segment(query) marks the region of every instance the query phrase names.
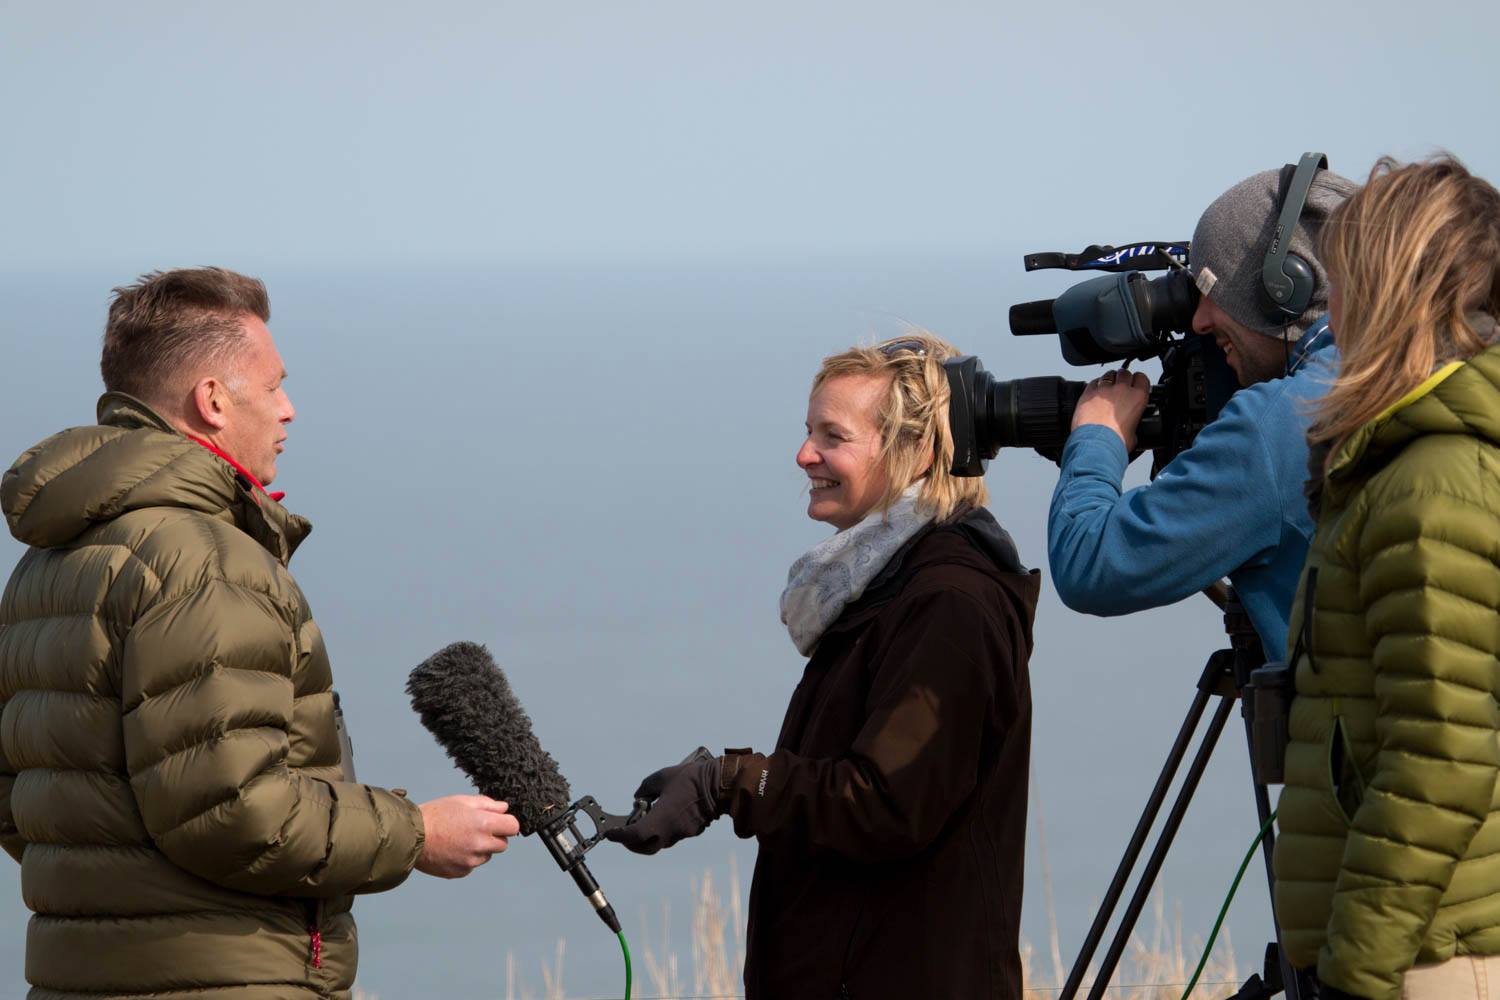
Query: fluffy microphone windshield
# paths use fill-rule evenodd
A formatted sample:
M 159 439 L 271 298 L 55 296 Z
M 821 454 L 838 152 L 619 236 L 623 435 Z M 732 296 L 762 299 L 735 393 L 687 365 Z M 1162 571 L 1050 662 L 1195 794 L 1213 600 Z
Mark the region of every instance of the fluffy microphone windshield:
M 533 731 L 531 720 L 513 693 L 506 677 L 483 645 L 461 641 L 443 649 L 412 670 L 406 687 L 421 721 L 483 794 L 508 802 L 510 811 L 519 820 L 522 835 L 529 835 L 546 822 L 552 812 L 571 803 L 570 788 L 553 758 L 543 750 Z

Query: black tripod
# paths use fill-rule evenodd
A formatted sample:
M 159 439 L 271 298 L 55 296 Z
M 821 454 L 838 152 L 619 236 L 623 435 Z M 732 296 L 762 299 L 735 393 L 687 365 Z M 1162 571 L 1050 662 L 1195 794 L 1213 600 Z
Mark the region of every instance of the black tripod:
M 1205 732 L 1088 995 L 1087 1000 L 1101 1000 L 1114 975 L 1116 968 L 1235 702 L 1242 700 L 1248 742 L 1251 738 L 1251 714 L 1242 696 L 1252 672 L 1265 663 L 1260 639 L 1231 588 L 1218 585 L 1204 592 L 1224 611 L 1224 622 L 1231 648 L 1212 652 L 1198 681 L 1194 699 L 1058 1000 L 1074 999 L 1157 816 L 1211 698 L 1219 699 Z M 1309 977 L 1288 967 L 1279 944 L 1279 930 L 1277 940 L 1267 945 L 1263 973 L 1252 975 L 1229 1000 L 1264 1000 L 1285 991 L 1288 1000 L 1312 1000 L 1316 990 Z M 1254 794 L 1260 823 L 1264 826 L 1272 814 L 1266 785 L 1254 781 Z M 1262 842 L 1268 884 L 1274 891 L 1272 864 L 1273 832 L 1268 828 Z

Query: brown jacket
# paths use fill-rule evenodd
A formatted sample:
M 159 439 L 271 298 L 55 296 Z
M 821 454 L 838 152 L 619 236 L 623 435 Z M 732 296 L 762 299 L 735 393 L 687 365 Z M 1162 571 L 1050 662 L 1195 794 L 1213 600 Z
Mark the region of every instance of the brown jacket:
M 738 833 L 761 841 L 751 894 L 745 979 L 749 1000 L 871 1000 L 921 997 L 936 1000 L 1014 1000 L 1022 995 L 1018 949 L 1031 714 L 1028 662 L 1040 575 L 1022 570 L 1012 542 L 987 511 L 977 510 L 920 535 L 905 547 L 824 635 L 793 695 L 774 754 L 743 756 L 733 778 L 728 807 Z
M 342 740 L 326 645 L 286 562 L 311 527 L 251 485 L 229 465 L 130 397 L 109 393 L 100 402 L 100 425 L 65 430 L 28 451 L 0 481 L 0 503 L 13 536 L 29 545 L 0 597 L 0 846 L 20 861 L 22 894 L 30 909 L 25 970 L 33 1000 L 111 1000 L 140 996 L 225 1000 L 348 997 L 355 976 L 358 948 L 350 895 L 388 889 L 408 877 L 423 843 L 421 812 L 398 793 L 356 783 Z M 15 988 L 21 969 L 2 969 L 0 996 Z

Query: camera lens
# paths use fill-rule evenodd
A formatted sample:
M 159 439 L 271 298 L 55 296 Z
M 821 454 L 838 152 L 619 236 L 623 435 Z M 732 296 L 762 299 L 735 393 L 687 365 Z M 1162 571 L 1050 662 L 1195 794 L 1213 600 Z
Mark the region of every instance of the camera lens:
M 1002 447 L 1061 448 L 1069 434 L 1073 412 L 1085 384 L 1053 376 L 1040 376 L 1003 381 L 991 381 L 988 390 L 987 420 L 984 425 L 989 432 L 985 442 L 990 454 Z
M 952 473 L 961 476 L 978 476 L 984 473 L 986 463 L 1003 447 L 1031 447 L 1045 450 L 1060 449 L 1069 435 L 1073 412 L 1086 384 L 1053 376 L 1030 377 L 1004 381 L 996 380 L 974 356 L 963 356 L 943 362 L 950 386 L 949 423 L 954 449 Z

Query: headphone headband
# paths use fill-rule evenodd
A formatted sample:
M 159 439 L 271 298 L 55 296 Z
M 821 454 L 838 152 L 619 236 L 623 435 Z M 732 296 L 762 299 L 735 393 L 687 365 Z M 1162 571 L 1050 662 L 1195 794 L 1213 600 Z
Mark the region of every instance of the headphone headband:
M 1327 168 L 1327 156 L 1321 153 L 1307 152 L 1300 158 L 1282 197 L 1279 215 L 1262 265 L 1262 282 L 1267 318 L 1274 322 L 1286 324 L 1299 318 L 1310 302 L 1315 288 L 1315 276 L 1305 260 L 1290 252 L 1290 246 L 1318 170 Z

